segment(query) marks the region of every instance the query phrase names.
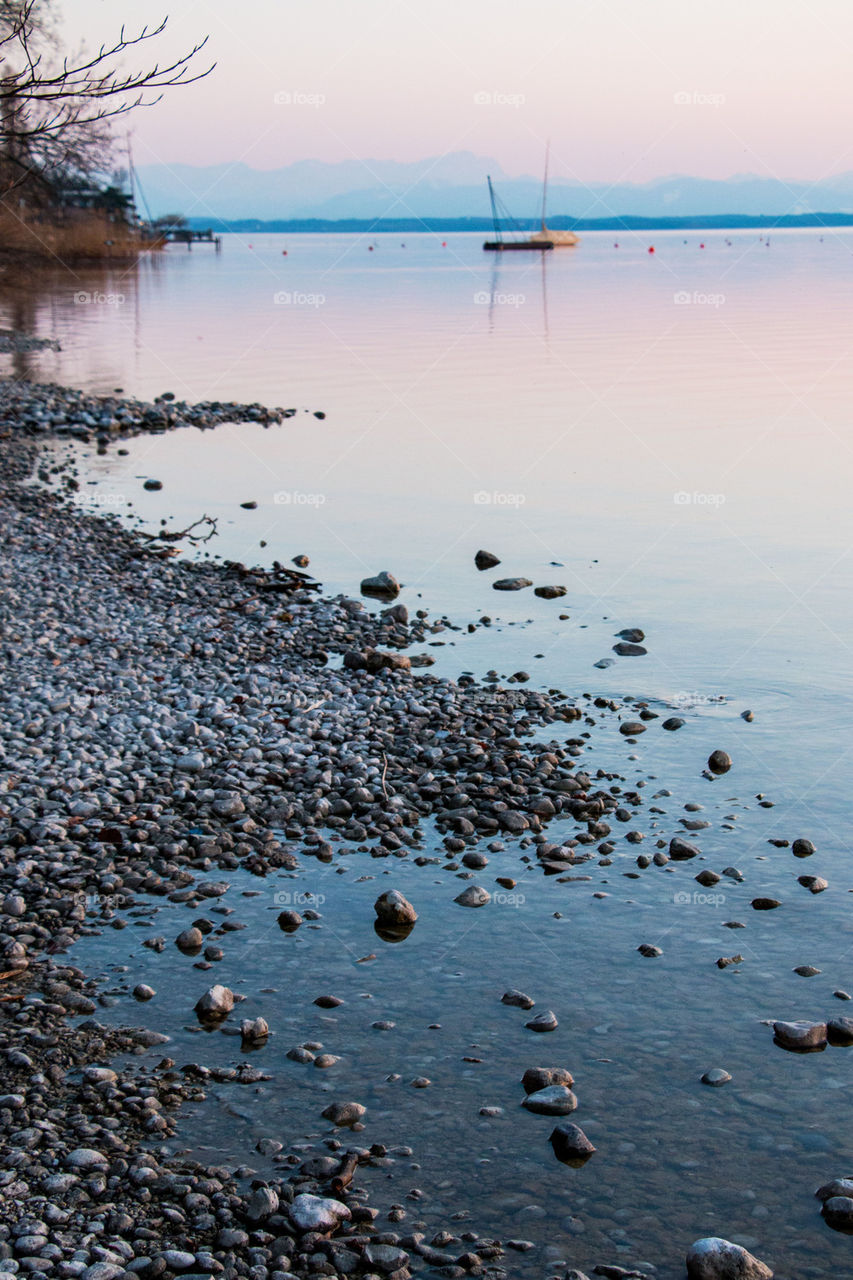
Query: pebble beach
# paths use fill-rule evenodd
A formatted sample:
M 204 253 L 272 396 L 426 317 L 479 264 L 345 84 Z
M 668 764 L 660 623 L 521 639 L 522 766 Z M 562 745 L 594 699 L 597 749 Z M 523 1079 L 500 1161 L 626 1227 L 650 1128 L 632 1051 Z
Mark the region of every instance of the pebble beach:
M 622 739 L 679 728 L 642 702 L 430 675 L 406 651 L 460 623 L 396 605 L 392 563 L 363 585 L 364 598 L 327 597 L 304 569 L 206 563 L 178 555 L 170 537 L 142 536 L 76 502 L 74 475 L 59 475 L 52 489 L 38 483 L 41 442 L 69 436 L 113 449 L 127 435 L 243 421 L 282 424 L 296 411 L 262 406 L 96 397 L 66 388 L 8 381 L 1 385 L 0 626 L 6 673 L 0 693 L 0 1054 L 0 1278 L 25 1274 L 36 1280 L 129 1280 L 130 1276 L 281 1280 L 318 1275 L 406 1278 L 413 1274 L 511 1276 L 527 1242 L 478 1233 L 478 1222 L 449 1215 L 443 1231 L 426 1233 L 412 1214 L 399 1222 L 363 1185 L 362 1174 L 408 1160 L 412 1152 L 367 1129 L 354 1081 L 330 1096 L 323 1140 L 297 1156 L 283 1148 L 274 1176 L 254 1176 L 252 1151 L 229 1167 L 186 1160 L 171 1141 L 187 1103 L 202 1107 L 211 1078 L 248 1090 L 278 1068 L 262 1051 L 226 1069 L 173 1059 L 144 983 L 137 986 L 139 1025 L 119 1028 L 99 1020 L 98 985 L 75 961 L 74 944 L 90 933 L 122 928 L 140 898 L 188 905 L 198 918 L 176 941 L 210 982 L 196 1016 L 237 1022 L 244 1046 L 265 1045 L 271 1029 L 262 1018 L 239 1020 L 240 997 L 215 979 L 223 930 L 209 938 L 232 877 L 249 872 L 259 883 L 310 858 L 331 864 L 352 850 L 392 868 L 375 905 L 377 932 L 398 943 L 419 926 L 419 907 L 394 886 L 394 859 L 450 867 L 462 878 L 455 904 L 476 910 L 500 887 L 511 894 L 516 882 L 502 859 L 508 847 L 544 875 L 575 877 L 592 858 L 606 868 L 615 847 L 611 823 L 638 846 L 649 802 L 614 769 L 585 770 L 578 758 L 599 720 L 618 721 Z M 571 1062 L 553 1062 L 545 1046 L 559 1015 L 510 988 L 501 997 L 532 1032 L 524 1107 L 555 1119 L 551 1142 L 558 1160 L 581 1167 L 596 1151 L 582 1127 L 564 1119 L 577 1107 Z M 738 1244 L 717 1238 L 682 1242 L 689 1277 L 766 1280 L 774 1271 Z M 636 875 L 700 857 L 690 827 L 634 854 Z M 593 1273 L 616 1280 L 664 1273 L 602 1255 Z M 842 1171 L 823 1199 L 827 1218 L 853 1222 Z M 314 914 L 303 906 L 281 914 L 280 929 L 299 930 Z M 694 876 L 705 892 L 741 873 L 730 868 Z M 845 1043 L 848 1019 L 830 1017 L 821 1042 Z M 707 762 L 708 775 L 725 776 L 733 762 L 722 746 Z M 583 1280 L 566 1248 L 562 1264 L 540 1274 Z M 828 886 L 818 875 L 800 877 L 801 893 L 816 895 Z M 822 1024 L 808 1023 L 797 1047 L 817 1045 Z M 799 1034 L 780 1021 L 774 1033 L 783 1046 Z M 427 827 L 442 839 L 441 860 L 428 845 Z M 644 638 L 640 631 L 620 641 L 627 653 Z M 755 897 L 754 910 L 774 910 L 774 899 Z M 654 962 L 661 949 L 647 942 L 641 958 Z M 704 1084 L 725 1086 L 725 1071 Z

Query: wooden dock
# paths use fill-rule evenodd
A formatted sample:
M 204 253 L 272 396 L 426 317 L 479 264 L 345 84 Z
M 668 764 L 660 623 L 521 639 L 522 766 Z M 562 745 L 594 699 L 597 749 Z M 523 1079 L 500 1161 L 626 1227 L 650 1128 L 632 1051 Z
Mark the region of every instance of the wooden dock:
M 187 245 L 188 250 L 191 250 L 194 243 L 212 243 L 218 253 L 221 249 L 221 237 L 214 234 L 213 229 L 199 230 L 193 230 L 186 228 L 170 228 L 164 234 L 165 239 L 169 242 Z

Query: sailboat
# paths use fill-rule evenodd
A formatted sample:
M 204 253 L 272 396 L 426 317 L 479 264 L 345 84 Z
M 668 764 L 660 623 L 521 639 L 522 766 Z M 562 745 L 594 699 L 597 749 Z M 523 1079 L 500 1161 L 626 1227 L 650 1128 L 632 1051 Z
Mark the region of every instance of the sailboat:
M 548 143 L 546 149 L 546 155 L 542 202 L 541 229 L 531 237 L 532 244 L 549 241 L 552 247 L 573 247 L 580 243 L 580 237 L 571 230 L 553 230 L 548 228 L 546 222 L 546 214 L 550 143 Z
M 517 225 L 511 217 L 503 203 L 495 193 L 491 178 L 487 175 L 487 181 L 491 206 L 495 237 L 493 241 L 486 241 L 483 245 L 483 250 L 499 252 L 525 250 L 544 251 L 553 249 L 553 243 L 547 239 L 503 240 L 501 225 L 501 217 L 517 229 Z
M 484 243 L 483 247 L 485 251 L 532 250 L 545 251 L 560 247 L 575 247 L 579 242 L 579 236 L 571 231 L 563 231 L 548 229 L 546 220 L 547 194 L 550 144 L 547 149 L 543 187 L 541 221 L 541 229 L 525 239 L 503 241 L 501 229 L 501 217 L 516 226 L 503 203 L 496 195 L 490 176 L 487 178 L 495 235 L 495 239 Z

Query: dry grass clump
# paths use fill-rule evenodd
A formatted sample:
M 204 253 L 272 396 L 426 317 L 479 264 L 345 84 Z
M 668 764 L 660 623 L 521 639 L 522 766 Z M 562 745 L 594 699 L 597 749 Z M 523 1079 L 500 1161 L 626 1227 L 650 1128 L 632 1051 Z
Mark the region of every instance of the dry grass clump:
M 139 230 L 120 222 L 114 222 L 107 216 L 96 211 L 75 210 L 65 217 L 47 213 L 36 214 L 29 210 L 18 213 L 0 206 L 0 251 L 17 255 L 34 256 L 64 263 L 88 261 L 124 261 L 135 258 L 142 250 L 162 247 L 163 241 L 144 237 Z

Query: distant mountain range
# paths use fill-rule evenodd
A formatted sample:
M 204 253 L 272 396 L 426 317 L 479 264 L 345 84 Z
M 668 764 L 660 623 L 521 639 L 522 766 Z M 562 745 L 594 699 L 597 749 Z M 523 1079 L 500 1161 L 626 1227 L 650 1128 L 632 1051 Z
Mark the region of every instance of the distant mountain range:
M 185 164 L 139 166 L 140 187 L 153 216 L 182 212 L 198 223 L 207 219 L 239 220 L 452 219 L 489 216 L 486 175 L 490 173 L 501 198 L 515 217 L 527 224 L 536 215 L 541 199 L 541 177 L 507 177 L 496 160 L 460 151 L 443 157 L 407 163 L 369 160 L 336 162 L 301 161 L 273 170 L 256 170 L 241 162 L 203 167 Z M 583 184 L 554 177 L 549 186 L 549 210 L 552 215 L 584 220 L 631 216 L 654 219 L 733 214 L 755 216 L 853 212 L 853 172 L 814 181 L 784 181 L 747 174 L 719 181 L 677 174 L 640 184 Z

